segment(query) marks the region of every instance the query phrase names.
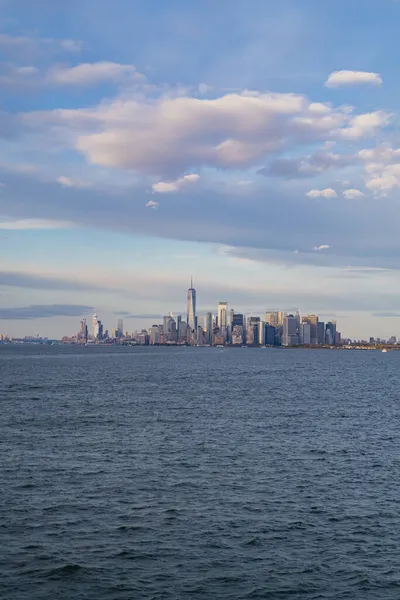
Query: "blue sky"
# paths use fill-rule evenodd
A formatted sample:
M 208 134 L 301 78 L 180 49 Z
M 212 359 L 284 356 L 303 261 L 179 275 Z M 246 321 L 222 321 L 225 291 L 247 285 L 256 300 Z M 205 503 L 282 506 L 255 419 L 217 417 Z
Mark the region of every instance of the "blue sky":
M 58 337 L 76 331 L 80 318 L 96 310 L 109 329 L 122 311 L 128 331 L 150 325 L 166 312 L 184 312 L 186 289 L 191 275 L 195 277 L 200 315 L 224 299 L 240 312 L 261 314 L 267 309 L 298 310 L 336 318 L 343 333 L 353 337 L 400 335 L 399 222 L 400 162 L 398 56 L 397 46 L 400 3 L 394 0 L 324 1 L 308 0 L 188 1 L 72 0 L 67 3 L 50 0 L 0 0 L 0 332 L 12 335 L 39 334 Z

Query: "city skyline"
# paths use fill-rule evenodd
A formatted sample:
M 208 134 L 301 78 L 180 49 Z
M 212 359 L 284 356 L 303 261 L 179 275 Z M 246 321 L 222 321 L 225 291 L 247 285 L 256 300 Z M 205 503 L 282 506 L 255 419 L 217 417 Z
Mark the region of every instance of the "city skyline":
M 271 0 L 189 3 L 179 0 L 146 2 L 87 0 L 54 9 L 50 1 L 5 0 L 1 3 L 0 218 L 0 330 L 13 336 L 38 334 L 60 338 L 74 329 L 76 320 L 95 312 L 113 327 L 120 311 L 132 330 L 150 326 L 154 314 L 162 318 L 166 306 L 188 317 L 180 292 L 193 272 L 198 290 L 197 312 L 215 310 L 215 303 L 227 301 L 248 315 L 261 315 L 266 306 L 333 316 L 351 338 L 387 337 L 400 332 L 399 222 L 400 150 L 396 132 L 399 113 L 396 48 L 400 3 L 392 0 L 365 0 L 360 11 L 357 3 L 286 0 L 276 3 Z
M 335 318 L 331 318 L 326 322 L 322 320 L 323 316 L 310 313 L 301 315 L 298 310 L 285 311 L 268 308 L 260 315 L 250 315 L 239 312 L 232 307 L 227 300 L 218 301 L 215 310 L 202 311 L 199 315 L 196 310 L 197 293 L 191 277 L 187 294 L 186 315 L 180 312 L 164 314 L 162 318 L 158 315 L 153 315 L 151 326 L 129 331 L 128 326 L 124 327 L 123 313 L 119 311 L 116 326 L 110 330 L 95 311 L 89 319 L 84 315 L 75 334 L 62 336 L 62 343 L 74 344 L 123 343 L 145 345 L 235 346 L 257 346 L 293 347 L 304 346 L 316 347 L 321 346 L 340 347 L 347 344 L 358 343 L 375 345 L 380 343 L 396 345 L 398 337 L 394 335 L 383 338 L 376 336 L 358 339 L 342 336 Z M 53 337 L 35 335 L 13 336 L 0 332 L 0 343 L 14 341 L 43 341 L 57 339 Z M 126 315 L 128 322 L 132 315 Z

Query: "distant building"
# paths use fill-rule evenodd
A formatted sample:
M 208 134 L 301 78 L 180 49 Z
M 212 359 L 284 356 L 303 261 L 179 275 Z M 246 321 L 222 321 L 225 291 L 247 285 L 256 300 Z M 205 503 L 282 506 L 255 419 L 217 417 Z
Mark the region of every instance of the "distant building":
M 283 330 L 283 326 L 279 325 L 278 324 L 275 328 L 275 345 L 278 346 L 282 345 Z
M 272 325 L 265 324 L 265 345 L 271 346 L 275 345 L 275 327 L 271 326 Z
M 317 326 L 317 341 L 318 345 L 324 345 L 325 343 L 325 323 L 323 322 L 318 321 Z
M 203 346 L 206 343 L 204 329 L 200 326 L 198 326 L 197 329 L 196 341 L 199 346 Z
M 179 314 L 176 319 L 177 335 L 178 340 L 179 340 L 180 334 L 181 324 L 182 318 Z
M 297 332 L 297 324 L 296 317 L 292 315 L 286 315 L 283 320 L 283 329 L 282 346 L 297 346 L 299 342 L 299 338 Z
M 260 321 L 259 324 L 259 340 L 258 338 L 259 345 L 263 346 L 266 345 L 266 324 L 264 321 Z
M 246 331 L 246 344 L 255 346 L 260 344 L 259 338 L 260 330 L 260 317 L 251 317 L 251 316 L 247 318 Z
M 187 325 L 190 330 L 195 331 L 197 326 L 196 319 L 196 291 L 193 287 L 193 281 L 191 278 L 191 285 L 187 293 Z
M 266 313 L 265 320 L 268 326 L 269 325 L 275 327 L 278 325 L 278 312 L 274 311 L 267 311 Z
M 239 325 L 234 325 L 232 331 L 231 343 L 235 346 L 238 345 L 243 345 L 244 341 L 244 330 L 243 326 Z
M 163 335 L 164 343 L 173 343 L 177 341 L 177 326 L 174 318 L 170 316 L 165 316 L 167 317 L 163 317 Z
M 187 324 L 185 321 L 180 321 L 179 334 L 178 340 L 180 344 L 188 342 L 187 341 L 188 333 L 188 329 Z
M 213 319 L 212 314 L 213 313 L 209 312 L 206 314 L 205 321 L 205 335 L 206 343 L 209 345 L 213 344 L 212 343 L 213 323 Z
M 302 345 L 310 345 L 311 343 L 311 326 L 309 323 L 305 322 L 300 324 L 300 326 L 299 343 Z
M 311 328 L 311 339 L 310 344 L 313 345 L 317 345 L 318 341 L 318 316 L 314 315 L 309 315 L 307 316 L 302 318 L 302 322 L 305 323 L 309 323 Z
M 221 328 L 227 328 L 227 324 L 228 302 L 224 301 L 220 301 L 218 304 L 217 315 L 218 323 L 218 327 Z
M 325 341 L 330 345 L 334 345 L 336 342 L 336 321 L 331 321 L 326 324 L 326 332 L 325 339 L 330 341 Z
M 295 314 L 296 322 L 296 332 L 299 337 L 300 334 L 301 317 L 299 311 L 296 311 L 296 316 Z
M 232 330 L 233 328 L 233 327 L 238 325 L 239 326 L 243 327 L 244 325 L 244 318 L 243 314 L 237 313 L 233 313 L 231 323 Z
M 150 344 L 153 345 L 160 344 L 161 342 L 161 334 L 160 327 L 157 325 L 153 325 L 150 329 L 149 334 L 150 340 Z
M 148 334 L 146 330 L 142 330 L 137 336 L 136 339 L 137 343 L 141 345 L 148 345 L 149 343 L 149 338 Z
M 117 338 L 121 338 L 124 336 L 123 325 L 123 320 L 121 317 L 117 322 L 117 327 L 116 336 Z
M 98 331 L 98 318 L 96 313 L 94 313 L 92 317 L 92 333 L 93 339 L 97 339 L 96 338 Z
M 283 321 L 285 316 L 287 316 L 287 313 L 280 311 L 278 311 L 277 314 L 277 325 L 279 326 L 283 326 Z

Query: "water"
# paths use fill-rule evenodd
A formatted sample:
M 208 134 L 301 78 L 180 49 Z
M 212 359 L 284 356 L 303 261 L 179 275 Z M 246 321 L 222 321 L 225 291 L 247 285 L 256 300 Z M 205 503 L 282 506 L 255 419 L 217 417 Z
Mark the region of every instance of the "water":
M 399 549 L 400 544 L 399 485 L 400 463 L 399 409 L 400 353 L 244 349 L 112 348 L 35 347 L 0 347 L 0 597 L 8 600 L 231 599 L 400 599 Z

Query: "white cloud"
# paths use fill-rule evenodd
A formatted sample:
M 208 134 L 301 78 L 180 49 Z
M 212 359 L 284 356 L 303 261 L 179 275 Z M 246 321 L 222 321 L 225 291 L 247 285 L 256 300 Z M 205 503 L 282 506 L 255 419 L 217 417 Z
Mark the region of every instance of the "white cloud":
M 159 203 L 158 202 L 153 200 L 149 200 L 146 204 L 145 206 L 153 209 L 157 209 L 159 207 Z
M 313 250 L 316 251 L 326 250 L 332 247 L 331 246 L 326 244 L 325 244 L 324 245 L 316 246 L 313 247 Z
M 27 230 L 50 229 L 65 229 L 75 227 L 76 225 L 70 222 L 66 221 L 59 221 L 44 219 L 36 219 L 31 219 L 7 220 L 0 220 L 0 230 Z
M 196 183 L 201 177 L 197 174 L 190 174 L 182 177 L 174 181 L 164 182 L 159 182 L 152 185 L 153 192 L 158 193 L 169 193 L 174 192 L 179 190 L 187 184 Z
M 61 176 L 57 178 L 57 182 L 64 187 L 75 188 L 86 188 L 91 187 L 91 186 L 90 182 L 82 181 L 84 180 L 73 179 L 69 177 L 65 176 Z
M 364 197 L 365 195 L 363 192 L 357 189 L 347 189 L 343 191 L 343 194 L 346 199 L 355 199 Z
M 333 198 L 337 197 L 337 195 L 336 191 L 331 188 L 327 188 L 325 189 L 320 190 L 316 189 L 313 189 L 306 193 L 307 196 L 311 198 L 317 198 L 321 197 L 328 198 Z
M 375 112 L 367 113 L 355 116 L 350 121 L 348 127 L 341 129 L 338 133 L 339 137 L 348 140 L 352 140 L 367 137 L 375 137 L 379 130 L 389 124 L 391 117 L 391 115 L 382 111 L 377 111 Z
M 90 86 L 95 85 L 103 81 L 110 81 L 117 82 L 127 78 L 134 79 L 140 79 L 144 77 L 136 72 L 135 66 L 109 62 L 99 62 L 95 63 L 84 63 L 71 67 L 53 67 L 48 73 L 48 79 L 55 83 L 65 85 Z
M 176 178 L 186 171 L 204 166 L 226 169 L 242 169 L 259 165 L 268 155 L 304 144 L 343 138 L 350 139 L 363 135 L 375 135 L 384 115 L 379 113 L 374 120 L 370 115 L 358 121 L 349 107 L 337 107 L 311 102 L 304 96 L 297 94 L 263 93 L 244 91 L 240 93 L 230 93 L 214 99 L 208 99 L 186 96 L 172 97 L 168 95 L 152 98 L 122 96 L 112 101 L 105 101 L 97 106 L 84 109 L 62 109 L 25 114 L 22 118 L 28 127 L 50 127 L 53 135 L 63 136 L 63 142 L 72 143 L 76 149 L 84 154 L 90 163 L 108 167 L 124 168 L 138 173 L 155 175 L 165 178 Z M 84 82 L 86 77 L 82 71 L 62 71 L 59 76 L 70 81 Z M 103 72 L 92 75 L 96 79 Z M 72 69 L 81 69 L 82 65 Z
M 91 164 L 120 168 L 146 175 L 154 175 L 163 180 L 173 180 L 190 170 L 205 167 L 234 170 L 260 166 L 269 155 L 321 141 L 349 140 L 376 135 L 380 127 L 388 122 L 388 115 L 382 112 L 355 115 L 352 108 L 345 106 L 335 108 L 330 105 L 312 102 L 300 94 L 245 91 L 241 93 L 230 93 L 211 99 L 187 96 L 187 90 L 180 96 L 165 94 L 158 97 L 127 94 L 89 108 L 31 112 L 20 117 L 27 128 L 51 130 L 52 140 L 56 136 L 82 153 Z M 102 77 L 119 77 L 121 66 L 113 63 L 100 63 L 114 66 L 111 70 L 84 65 L 53 72 L 53 76 L 70 83 L 88 83 Z M 341 163 L 340 155 L 327 152 L 326 163 Z M 305 164 L 305 169 L 314 170 L 325 166 Z
M 377 196 L 385 196 L 392 190 L 400 187 L 400 148 L 394 150 L 390 145 L 382 144 L 373 149 L 367 149 L 359 151 L 359 158 L 364 162 L 365 178 L 365 186 Z
M 336 71 L 330 74 L 325 84 L 326 87 L 334 88 L 335 87 L 364 84 L 368 84 L 378 86 L 382 85 L 382 78 L 378 73 L 361 71 L 340 70 L 342 71 Z

